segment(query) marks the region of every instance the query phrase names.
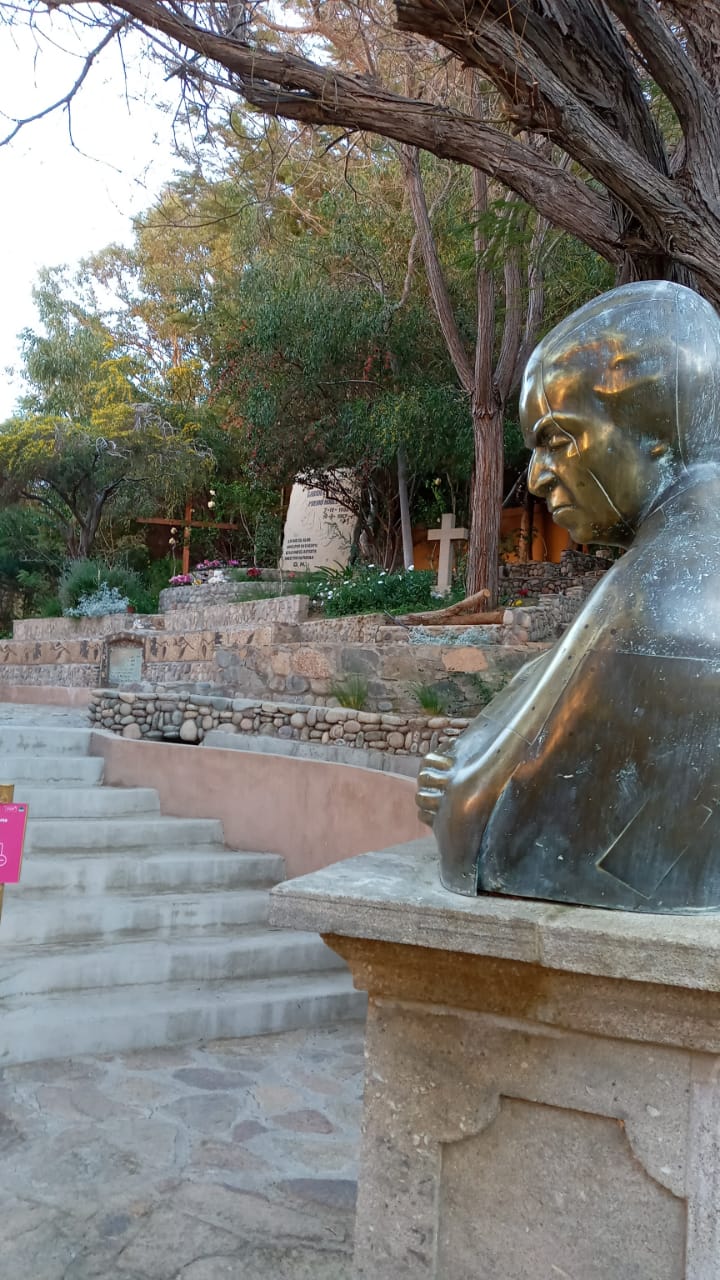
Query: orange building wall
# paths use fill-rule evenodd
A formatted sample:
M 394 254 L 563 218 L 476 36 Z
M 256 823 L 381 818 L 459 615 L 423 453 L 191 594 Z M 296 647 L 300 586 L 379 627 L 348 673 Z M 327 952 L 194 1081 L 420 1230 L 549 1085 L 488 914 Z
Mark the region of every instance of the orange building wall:
M 563 551 L 571 547 L 572 543 L 569 533 L 553 522 L 544 504 L 536 503 L 533 516 L 533 531 L 532 560 L 559 563 Z M 503 508 L 500 531 L 502 559 L 512 563 L 518 561 L 517 547 L 521 525 L 523 509 L 519 507 Z M 417 527 L 413 532 L 414 567 L 419 570 L 424 569 L 437 570 L 438 544 L 427 540 L 427 529 Z M 455 545 L 464 551 L 466 543 L 459 541 Z

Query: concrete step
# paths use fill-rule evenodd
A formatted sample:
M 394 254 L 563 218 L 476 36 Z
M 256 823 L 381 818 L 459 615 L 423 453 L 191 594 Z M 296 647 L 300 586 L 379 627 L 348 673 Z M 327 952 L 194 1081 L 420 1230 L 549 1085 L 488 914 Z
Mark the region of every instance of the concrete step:
M 49 727 L 42 725 L 37 726 L 3 725 L 0 729 L 0 753 L 12 755 L 26 753 L 34 755 L 55 755 L 73 754 L 82 756 L 88 754 L 92 731 L 88 728 Z
M 47 819 L 31 817 L 28 826 L 25 849 L 27 854 L 34 851 L 52 851 L 59 857 L 65 852 L 78 852 L 85 850 L 101 853 L 125 849 L 144 851 L 151 849 L 217 845 L 220 850 L 223 846 L 223 828 L 220 820 L 164 817 L 131 819 L 127 818 Z
M 41 787 L 28 783 L 21 783 L 16 786 L 15 799 L 27 803 L 30 807 L 31 819 L 60 819 L 132 817 L 141 815 L 160 816 L 160 805 L 157 791 L 149 788 L 75 787 L 70 789 Z
M 11 754 L 5 746 L 0 731 L 0 784 L 12 783 L 18 786 L 25 784 L 45 788 L 91 787 L 102 783 L 104 760 L 99 757 L 64 755 L 53 755 Z
M 199 847 L 188 850 L 163 851 L 156 853 L 106 853 L 101 858 L 86 854 L 30 853 L 24 857 L 20 884 L 8 889 L 8 900 L 21 902 L 29 894 L 59 890 L 66 894 L 100 894 L 106 892 L 156 893 L 202 892 L 212 887 L 219 891 L 263 886 L 269 888 L 284 878 L 284 860 L 278 855 L 230 851 Z
M 34 943 L 38 946 L 60 943 L 67 944 L 152 933 L 158 938 L 183 937 L 200 932 L 215 933 L 222 928 L 267 922 L 269 894 L 264 889 L 250 889 L 227 892 L 177 892 L 147 896 L 117 893 L 51 897 L 45 892 L 25 893 L 14 899 L 9 885 L 3 906 L 0 940 L 0 956 L 8 945 Z
M 0 1024 L 0 1063 L 4 1065 L 86 1054 L 134 1051 L 155 1046 L 273 1033 L 364 1016 L 365 994 L 353 990 L 349 974 L 341 971 L 280 978 L 262 978 L 242 983 L 163 984 L 106 991 L 9 998 L 3 1002 Z
M 260 931 L 251 927 L 218 935 L 186 939 L 119 941 L 111 944 L 39 948 L 31 944 L 23 947 L 3 947 L 0 974 L 0 1036 L 5 999 L 22 995 L 56 993 L 62 991 L 153 985 L 165 982 L 213 982 L 345 969 L 344 963 L 316 934 L 268 929 Z
M 284 877 L 284 861 L 277 855 L 225 850 L 222 824 L 216 820 L 163 817 L 152 788 L 102 788 L 103 759 L 89 756 L 90 730 L 12 726 L 0 730 L 0 782 L 15 783 L 15 796 L 31 808 L 21 884 L 7 887 L 0 929 L 0 1065 L 86 1053 L 104 1053 L 312 1026 L 364 1014 L 365 996 L 354 991 L 345 965 L 317 936 L 268 928 L 269 888 Z

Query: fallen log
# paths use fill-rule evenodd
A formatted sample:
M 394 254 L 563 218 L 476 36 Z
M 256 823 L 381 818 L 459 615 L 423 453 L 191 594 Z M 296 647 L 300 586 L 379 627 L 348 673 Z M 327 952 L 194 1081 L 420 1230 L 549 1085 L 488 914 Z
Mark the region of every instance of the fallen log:
M 503 623 L 504 617 L 504 610 L 497 610 L 480 613 L 472 613 L 456 615 L 447 620 L 438 619 L 437 612 L 430 611 L 426 613 L 411 615 L 405 615 L 401 618 L 396 618 L 394 623 L 409 626 L 442 626 L 499 625 Z
M 422 613 L 401 615 L 395 619 L 396 623 L 407 625 L 441 625 L 445 623 L 463 623 L 468 617 L 481 618 L 483 622 L 490 622 L 491 614 L 485 611 L 490 594 L 489 589 L 484 589 L 453 605 L 440 609 L 426 611 Z M 494 611 L 492 617 L 494 621 L 502 621 L 502 611 Z M 501 613 L 498 620 L 495 616 L 497 612 Z

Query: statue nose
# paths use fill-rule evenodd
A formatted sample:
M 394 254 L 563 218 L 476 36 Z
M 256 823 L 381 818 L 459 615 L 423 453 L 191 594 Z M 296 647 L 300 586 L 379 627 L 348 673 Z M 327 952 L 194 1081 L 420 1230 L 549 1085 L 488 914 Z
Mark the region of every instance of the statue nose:
M 537 450 L 532 453 L 528 469 L 528 487 L 533 494 L 541 498 L 545 498 L 557 480 L 554 472 L 547 463 L 547 458 L 542 456 Z

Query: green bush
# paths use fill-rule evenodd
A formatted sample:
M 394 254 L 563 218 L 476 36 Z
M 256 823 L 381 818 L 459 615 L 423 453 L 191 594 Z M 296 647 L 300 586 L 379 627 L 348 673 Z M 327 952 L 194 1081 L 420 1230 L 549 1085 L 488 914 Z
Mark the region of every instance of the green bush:
M 62 606 L 57 596 L 44 598 L 37 606 L 37 616 L 44 618 L 61 617 L 63 614 Z
M 62 608 L 58 599 L 55 584 L 54 575 L 44 569 L 19 569 L 16 576 L 17 586 L 21 589 L 23 601 L 22 610 L 24 617 L 39 616 L 43 617 L 58 616 L 62 613 Z
M 420 683 L 410 685 L 410 691 L 421 707 L 427 714 L 437 716 L 444 715 L 448 708 L 448 701 L 443 691 L 433 686 Z
M 401 613 L 423 611 L 446 604 L 447 600 L 433 599 L 432 592 L 435 585 L 435 574 L 429 570 L 389 572 L 368 566 L 336 576 L 329 576 L 316 592 L 315 602 L 323 608 L 326 616 L 332 617 L 372 612 Z
M 156 614 L 159 610 L 159 593 L 166 588 L 174 569 L 173 562 L 169 556 L 158 560 L 151 561 L 137 572 L 138 583 L 135 588 L 131 583 L 124 589 L 131 605 L 138 614 Z
M 295 571 L 286 573 L 284 580 L 284 587 L 287 593 L 308 595 L 313 598 L 317 597 L 319 588 L 327 584 L 327 576 L 321 571 Z
M 58 596 L 64 612 L 76 608 L 82 597 L 91 597 L 102 587 L 114 588 L 132 603 L 134 598 L 144 587 L 138 572 L 119 566 L 110 566 L 105 562 L 97 560 L 79 560 L 69 563 L 58 582 Z

